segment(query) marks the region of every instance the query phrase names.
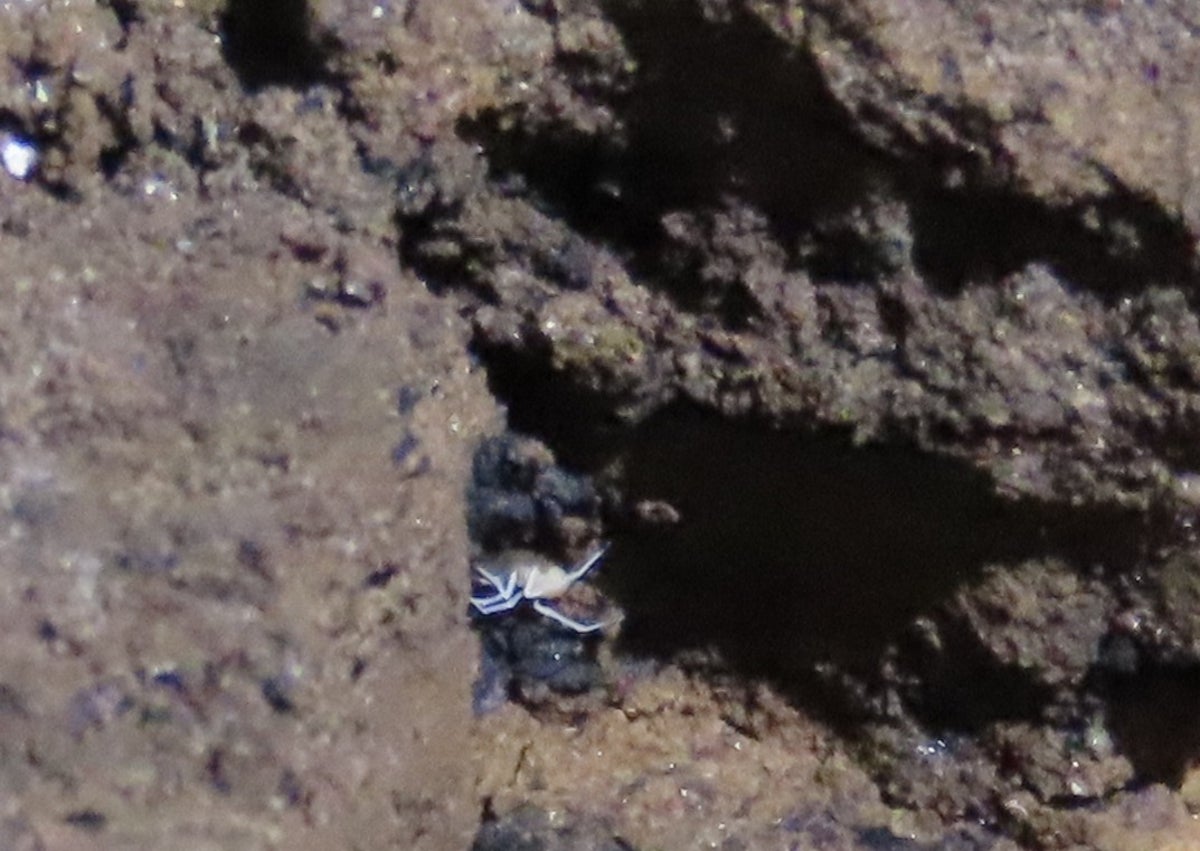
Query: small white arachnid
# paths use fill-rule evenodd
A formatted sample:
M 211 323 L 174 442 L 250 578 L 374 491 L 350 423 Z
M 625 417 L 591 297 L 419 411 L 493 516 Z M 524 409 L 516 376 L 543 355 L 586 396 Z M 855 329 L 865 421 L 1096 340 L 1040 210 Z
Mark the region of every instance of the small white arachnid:
M 596 565 L 609 548 L 609 544 L 604 543 L 592 549 L 584 559 L 569 570 L 556 565 L 531 559 L 518 561 L 504 568 L 477 565 L 473 568 L 477 584 L 490 586 L 490 590 L 483 596 L 471 596 L 470 603 L 479 613 L 486 616 L 513 610 L 523 602 L 528 602 L 537 613 L 583 635 L 603 629 L 608 623 L 579 621 L 569 617 L 556 609 L 549 601 L 563 596 L 570 588 Z

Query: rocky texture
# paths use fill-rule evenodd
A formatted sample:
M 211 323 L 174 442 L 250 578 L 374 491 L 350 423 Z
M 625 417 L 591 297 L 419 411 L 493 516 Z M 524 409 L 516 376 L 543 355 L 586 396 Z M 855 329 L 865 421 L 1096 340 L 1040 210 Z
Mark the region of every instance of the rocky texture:
M 732 0 L 389 0 L 12 3 L 0 4 L 0 144 L 33 145 L 40 158 L 29 182 L 0 175 L 0 464 L 3 470 L 0 599 L 7 631 L 0 669 L 0 846 L 31 847 L 287 847 L 524 848 L 718 847 L 1155 849 L 1194 846 L 1200 735 L 1191 710 L 1200 694 L 1198 558 L 1200 375 L 1195 22 L 1186 4 Z M 563 641 L 532 617 L 475 623 L 503 685 L 470 699 L 480 653 L 466 613 L 470 561 L 518 547 L 563 563 L 597 536 L 616 541 L 596 582 L 626 620 L 602 645 Z M 498 398 L 520 439 L 484 440 L 503 429 Z
M 743 674 L 761 676 L 836 725 L 866 723 L 874 732 L 868 761 L 891 799 L 951 817 L 1028 823 L 1031 809 L 1107 799 L 1133 782 L 1180 783 L 1198 752 L 1168 747 L 1147 704 L 1187 705 L 1195 687 L 1189 605 L 1160 584 L 1191 575 L 1194 472 L 1191 468 L 1197 327 L 1190 300 L 1196 273 L 1185 186 L 1190 181 L 1184 94 L 1162 72 L 1178 10 L 1056 9 L 1051 27 L 1030 10 L 877 5 L 692 3 L 538 6 L 557 40 L 562 95 L 548 111 L 542 85 L 523 103 L 494 108 L 464 127 L 483 148 L 486 169 L 462 146 L 433 147 L 400 203 L 403 256 L 434 281 L 468 295 L 477 342 L 516 423 L 547 436 L 582 465 L 607 471 L 625 497 L 615 514 L 639 532 L 614 559 L 612 586 L 628 612 L 626 643 L 659 656 L 710 646 Z M 645 528 L 637 504 L 665 504 L 677 525 Z M 1133 113 L 1152 126 L 1114 135 L 1108 116 Z
M 4 847 L 206 848 L 347 847 L 367 836 L 379 847 L 465 848 L 477 824 L 464 738 L 471 716 L 467 695 L 476 651 L 465 626 L 467 535 L 461 495 L 477 434 L 497 427 L 495 407 L 467 356 L 461 322 L 396 263 L 387 242 L 389 189 L 364 177 L 328 87 L 278 88 L 256 101 L 222 52 L 214 14 L 171 4 L 78 4 L 5 6 L 6 120 L 42 146 L 37 182 L 3 181 L 2 344 L 4 555 L 0 599 L 6 632 L 2 664 Z M 270 144 L 252 115 L 310 139 L 300 156 L 316 184 L 299 189 L 265 161 Z M 315 167 L 323 158 L 352 165 L 357 181 Z

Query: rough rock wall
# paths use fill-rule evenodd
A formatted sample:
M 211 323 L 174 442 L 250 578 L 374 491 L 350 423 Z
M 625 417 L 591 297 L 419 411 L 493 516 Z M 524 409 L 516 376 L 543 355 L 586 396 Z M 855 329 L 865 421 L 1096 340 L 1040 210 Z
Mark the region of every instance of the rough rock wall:
M 476 344 L 515 423 L 545 436 L 580 465 L 607 471 L 623 492 L 615 523 L 631 533 L 611 584 L 629 614 L 623 640 L 658 657 L 709 646 L 746 676 L 763 677 L 829 722 L 872 729 L 868 760 L 889 801 L 1036 831 L 1040 809 L 1099 802 L 1145 782 L 1185 783 L 1197 755 L 1192 723 L 1162 725 L 1169 706 L 1190 704 L 1199 687 L 1192 599 L 1195 506 L 1196 316 L 1188 29 L 1186 11 L 1176 7 L 681 2 L 529 5 L 554 35 L 556 64 L 522 102 L 481 112 L 401 175 L 401 254 L 436 285 L 467 298 Z M 637 506 L 660 504 L 679 522 L 665 529 L 641 518 Z
M 4 645 L 0 675 L 2 846 L 156 847 L 464 847 L 483 819 L 476 847 L 778 847 L 864 848 L 1189 847 L 1200 733 L 1189 709 L 1200 695 L 1196 423 L 1200 400 L 1194 21 L 1188 4 L 468 0 L 1 3 L 0 244 L 8 286 L 0 292 Z M 588 529 L 616 541 L 599 584 L 626 616 L 618 638 L 586 660 L 585 694 L 469 717 L 477 647 L 467 623 L 469 464 L 479 440 L 501 429 L 497 398 L 514 429 L 545 441 L 563 466 L 593 476 L 600 506 Z M 31 150 L 37 162 L 24 180 L 13 163 Z M 515 642 L 520 619 L 493 627 Z

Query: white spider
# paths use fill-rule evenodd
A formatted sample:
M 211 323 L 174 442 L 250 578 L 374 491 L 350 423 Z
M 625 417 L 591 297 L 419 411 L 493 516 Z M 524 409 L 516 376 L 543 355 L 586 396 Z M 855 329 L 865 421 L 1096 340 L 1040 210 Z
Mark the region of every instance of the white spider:
M 596 632 L 607 626 L 607 622 L 586 622 L 572 619 L 556 609 L 549 601 L 563 596 L 569 588 L 595 566 L 610 546 L 605 543 L 596 547 L 580 562 L 568 571 L 557 565 L 526 558 L 518 561 L 504 569 L 491 569 L 478 565 L 474 566 L 475 578 L 481 583 L 491 587 L 492 593 L 486 596 L 472 596 L 469 603 L 484 616 L 513 610 L 526 600 L 536 612 L 580 634 Z

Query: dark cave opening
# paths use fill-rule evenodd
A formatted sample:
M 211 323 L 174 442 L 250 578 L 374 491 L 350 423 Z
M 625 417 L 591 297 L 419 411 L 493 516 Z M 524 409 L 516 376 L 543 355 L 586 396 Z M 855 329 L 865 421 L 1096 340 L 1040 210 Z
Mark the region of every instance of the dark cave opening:
M 880 274 L 879 246 L 842 225 L 887 179 L 888 162 L 850 132 L 851 121 L 828 90 L 812 56 L 784 42 L 753 14 L 731 9 L 729 21 L 711 21 L 695 4 L 670 1 L 633 10 L 614 3 L 605 14 L 621 35 L 629 76 L 574 68 L 586 58 L 616 62 L 612 57 L 560 56 L 558 65 L 583 102 L 612 112 L 613 124 L 598 130 L 575 115 L 533 121 L 524 109 L 485 112 L 459 124 L 459 134 L 484 148 L 494 183 L 517 188 L 539 209 L 566 222 L 582 237 L 612 249 L 645 284 L 663 291 L 687 311 L 718 311 L 736 326 L 750 310 L 728 283 L 704 279 L 705 257 L 698 247 L 666 233 L 663 220 L 679 210 L 695 214 L 699 228 L 728 214 L 761 213 L 765 235 L 797 262 L 801 243 L 830 274 Z
M 997 718 L 1036 718 L 1053 697 L 1029 672 L 1004 666 L 944 609 L 990 565 L 1015 565 L 1028 558 L 1058 557 L 1087 570 L 1118 571 L 1137 560 L 1138 536 L 1133 515 L 1064 510 L 1001 498 L 986 475 L 961 462 L 898 446 L 854 446 L 844 434 L 782 431 L 758 424 L 730 422 L 689 406 L 675 405 L 634 427 L 602 414 L 602 402 L 564 387 L 547 374 L 501 357 L 491 373 L 494 392 L 508 401 L 512 428 L 544 438 L 567 468 L 600 473 L 609 494 L 608 533 L 615 541 L 597 580 L 626 613 L 618 650 L 631 656 L 675 661 L 695 650 L 713 651 L 722 666 L 742 677 L 771 680 L 787 696 L 835 722 L 870 713 L 861 689 L 878 687 L 885 657 L 909 667 L 904 697 L 910 713 L 931 729 L 978 730 Z M 938 661 L 915 661 L 903 651 L 917 615 L 937 616 L 952 647 Z M 680 517 L 675 524 L 645 523 L 634 508 L 641 501 L 669 504 Z
M 1132 762 L 1139 784 L 1162 783 L 1176 788 L 1181 784 L 1200 753 L 1200 718 L 1194 710 L 1200 699 L 1200 666 L 1186 657 L 1174 658 L 1169 650 L 1118 632 L 1110 631 L 1101 642 L 1091 674 L 1091 687 L 1102 700 L 1106 724 L 1119 750 Z
M 816 280 L 864 281 L 895 275 L 898 256 L 910 261 L 922 277 L 946 294 L 999 280 L 1031 264 L 1044 263 L 1072 282 L 1109 300 L 1141 291 L 1147 282 L 1194 281 L 1197 273 L 1186 226 L 1157 203 L 1107 173 L 1108 192 L 1073 205 L 1058 206 L 1012 185 L 1003 158 L 927 141 L 919 148 L 901 136 L 890 151 L 869 140 L 805 48 L 787 42 L 751 13 L 728 9 L 729 20 L 712 20 L 695 3 L 666 2 L 646 5 L 607 4 L 605 15 L 619 33 L 633 69 L 626 77 L 591 67 L 589 54 L 559 56 L 558 65 L 583 102 L 603 104 L 616 118 L 603 132 L 569 116 L 535 121 L 523 112 L 486 112 L 460 125 L 459 134 L 483 146 L 495 180 L 521 186 L 535 204 L 568 222 L 582 236 L 613 248 L 645 284 L 661 289 L 687 310 L 711 310 L 722 298 L 698 271 L 707 258 L 704 250 L 667 234 L 663 222 L 669 214 L 685 210 L 699 219 L 737 209 L 763 215 L 770 239 Z M 952 116 L 966 137 L 979 136 L 981 150 L 996 132 L 983 117 L 968 111 Z M 911 245 L 895 244 L 894 232 L 910 231 Z
M 765 672 L 794 672 L 828 660 L 854 672 L 872 670 L 887 645 L 895 640 L 918 613 L 930 612 L 992 564 L 1012 563 L 1049 551 L 1069 552 L 1074 561 L 1105 560 L 1116 541 L 1097 542 L 1063 521 L 1049 529 L 1045 511 L 996 497 L 986 476 L 954 460 L 935 458 L 905 447 L 854 446 L 842 435 L 789 433 L 677 410 L 658 415 L 632 432 L 619 448 L 619 487 L 627 501 L 664 500 L 677 510 L 681 519 L 672 527 L 630 533 L 613 552 L 605 574 L 627 613 L 626 644 L 661 656 L 702 644 L 717 645 L 738 667 Z
M 329 46 L 319 44 L 311 31 L 311 16 L 307 0 L 231 0 L 220 21 L 223 48 L 226 60 L 246 87 L 251 90 L 273 84 L 302 87 L 318 82 L 326 76 L 326 55 Z
M 609 531 L 617 541 L 598 579 L 626 613 L 621 650 L 668 661 L 697 648 L 711 649 L 735 675 L 769 678 L 791 697 L 828 714 L 856 683 L 871 683 L 891 651 L 916 685 L 902 695 L 912 718 L 929 728 L 977 732 L 999 718 L 1046 722 L 1045 711 L 1060 696 L 1020 665 L 1003 666 L 962 621 L 940 620 L 950 645 L 944 658 L 924 669 L 903 653 L 906 634 L 917 615 L 937 615 L 990 566 L 1007 567 L 1031 559 L 1060 558 L 1081 574 L 1115 574 L 1145 563 L 1146 531 L 1137 512 L 1014 501 L 997 496 L 994 481 L 968 463 L 901 445 L 856 446 L 836 431 L 780 431 L 675 406 L 636 426 L 614 411 L 642 401 L 600 397 L 550 369 L 545 352 L 479 351 L 515 431 L 540 436 L 573 469 L 611 474 Z M 1019 192 L 961 150 L 883 152 L 861 138 L 812 62 L 748 16 L 717 27 L 684 3 L 610 12 L 638 71 L 610 105 L 621 120 L 613 136 L 584 132 L 567 117 L 539 123 L 519 115 L 485 114 L 459 127 L 464 136 L 483 145 L 494 180 L 618 255 L 640 285 L 665 291 L 686 313 L 719 317 L 724 328 L 743 328 L 750 310 L 731 308 L 695 269 L 719 253 L 697 225 L 695 243 L 664 234 L 664 215 L 684 209 L 703 225 L 706 213 L 744 206 L 765 215 L 768 235 L 815 280 L 865 281 L 897 275 L 892 253 L 912 262 L 913 271 L 948 296 L 1041 262 L 1104 299 L 1128 293 L 1150 281 L 1194 278 L 1185 230 L 1144 199 L 1120 187 L 1098 202 L 1060 209 Z M 641 500 L 670 504 L 681 517 L 675 525 L 643 523 L 630 508 Z M 881 250 L 893 232 L 911 235 L 911 254 Z M 945 176 L 962 169 L 966 187 L 948 189 Z M 891 202 L 901 213 L 875 212 Z

